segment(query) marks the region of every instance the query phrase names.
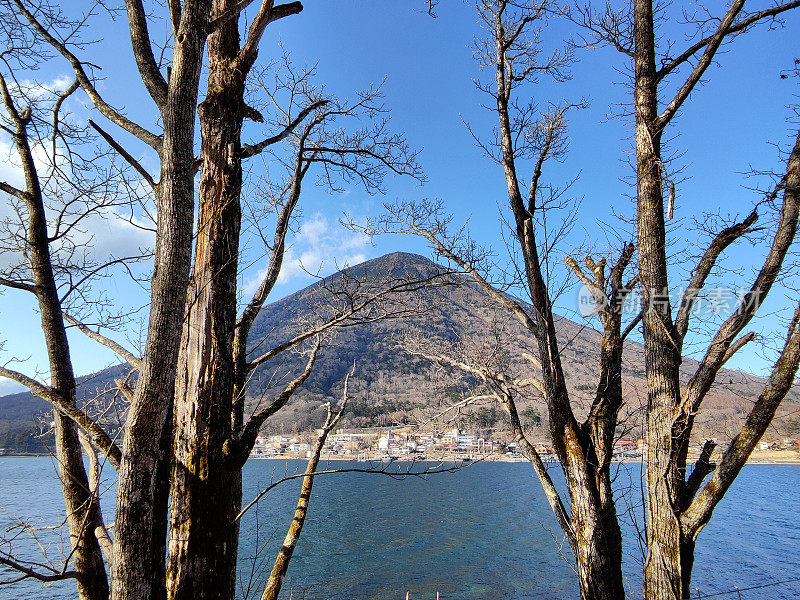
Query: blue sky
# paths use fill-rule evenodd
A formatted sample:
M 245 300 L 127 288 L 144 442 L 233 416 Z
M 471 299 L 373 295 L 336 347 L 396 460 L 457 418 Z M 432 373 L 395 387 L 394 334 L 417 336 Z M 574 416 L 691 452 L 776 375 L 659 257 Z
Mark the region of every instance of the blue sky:
M 278 39 L 291 52 L 296 63 L 317 63 L 319 77 L 340 97 L 386 78 L 384 90 L 395 128 L 405 132 L 412 146 L 424 149 L 419 157 L 429 179 L 423 187 L 410 180 L 386 179 L 387 196 L 370 196 L 355 186 L 333 197 L 307 184 L 302 202 L 304 218 L 291 248 L 286 274 L 273 294 L 276 299 L 312 282 L 298 265 L 327 273 L 344 264 L 398 250 L 428 253 L 422 243 L 408 238 L 378 238 L 373 246 L 339 227 L 338 220 L 345 211 L 359 218 L 378 214 L 384 200 L 442 198 L 458 223 L 469 220 L 471 236 L 503 253 L 497 204 L 503 204 L 505 188 L 502 171 L 481 155 L 463 124 L 467 120 L 477 132 L 490 133 L 496 119 L 479 106 L 483 100 L 471 80 L 482 75 L 472 58 L 471 43 L 478 30 L 474 11 L 468 4 L 446 0 L 439 5 L 437 20 L 415 11 L 418 2 L 307 1 L 302 15 L 281 21 L 270 29 L 260 51 L 260 61 L 276 54 Z M 759 29 L 737 39 L 720 57 L 669 132 L 678 135 L 668 146 L 682 155 L 675 164 L 683 166 L 686 180 L 679 184 L 676 211 L 687 228 L 691 217 L 702 219 L 704 211 L 745 215 L 755 198 L 743 173 L 752 168 L 767 170 L 781 167 L 773 143 L 787 144 L 791 135 L 789 104 L 797 101 L 797 80 L 778 77 L 799 54 L 796 39 L 800 18 L 791 16 L 785 29 Z M 610 215 L 610 207 L 622 215 L 632 215 L 630 176 L 630 122 L 624 118 L 608 118 L 618 104 L 628 102 L 622 56 L 610 48 L 578 51 L 572 80 L 562 85 L 543 80 L 529 91 L 542 103 L 587 98 L 590 107 L 572 115 L 570 122 L 571 149 L 567 160 L 551 167 L 550 180 L 559 184 L 580 174 L 572 192 L 582 200 L 579 223 L 573 233 L 575 243 L 589 242 L 601 251 L 608 245 L 598 223 L 605 222 L 632 233 Z M 101 86 L 108 99 L 145 124 L 154 119 L 149 99 L 135 73 L 122 18 L 113 23 L 101 15 L 92 22 L 91 36 L 101 40 L 91 51 L 106 77 Z M 30 373 L 46 370 L 46 357 L 33 304 L 23 294 L 11 291 L 0 297 L 0 339 L 8 340 L 2 358 L 31 357 L 20 368 Z M 71 339 L 77 372 L 86 374 L 115 362 L 113 355 L 75 334 Z M 108 282 L 108 295 L 131 307 L 144 304 L 147 298 L 123 281 Z M 762 373 L 771 360 L 755 347 L 738 357 L 735 367 Z M 761 255 L 760 249 L 744 245 L 730 252 L 731 263 L 750 267 Z M 543 36 L 553 46 L 576 31 L 574 27 L 553 20 Z M 52 80 L 69 73 L 64 63 L 45 66 L 39 78 Z M 155 172 L 155 158 L 123 135 L 119 136 Z M 681 48 L 685 44 L 684 29 L 677 22 L 663 26 Z M 242 288 L 251 288 L 262 264 L 255 264 L 243 273 Z M 689 255 L 698 239 L 695 233 L 676 231 Z M 770 316 L 757 325 L 774 337 L 778 321 Z M 574 309 L 574 295 L 567 295 L 559 301 L 563 313 Z M 119 339 L 138 339 L 141 331 L 134 326 Z M 111 230 L 97 234 L 104 243 L 120 234 Z M 786 303 L 781 294 L 769 308 L 779 308 Z M 251 126 L 248 131 L 256 140 L 260 130 Z

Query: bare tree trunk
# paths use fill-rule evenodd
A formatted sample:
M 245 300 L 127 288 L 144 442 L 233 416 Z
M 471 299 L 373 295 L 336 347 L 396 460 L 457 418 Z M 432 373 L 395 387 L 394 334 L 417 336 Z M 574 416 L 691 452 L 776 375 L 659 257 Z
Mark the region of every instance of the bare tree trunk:
M 612 313 L 616 325 L 608 323 L 602 340 L 601 361 L 601 377 L 592 411 L 582 427 L 583 434 L 588 440 L 585 458 L 590 481 L 583 483 L 571 496 L 579 499 L 572 504 L 573 519 L 580 523 L 586 523 L 585 534 L 578 534 L 578 561 L 582 598 L 625 598 L 622 574 L 622 537 L 612 490 L 610 467 L 618 414 L 623 401 L 621 375 L 623 339 L 620 335 L 619 314 Z
M 320 460 L 323 449 L 330 431 L 334 428 L 341 418 L 347 405 L 348 399 L 348 380 L 355 370 L 355 363 L 353 368 L 345 377 L 343 388 L 343 399 L 338 411 L 334 414 L 331 404 L 327 403 L 327 417 L 313 449 L 302 480 L 301 491 L 293 518 L 264 589 L 260 600 L 277 600 L 295 548 L 299 540 L 306 517 L 313 487 L 314 475 Z
M 536 233 L 536 220 L 547 208 L 547 199 L 540 186 L 543 164 L 563 147 L 565 132 L 564 109 L 543 116 L 536 126 L 542 132 L 540 144 L 527 144 L 528 129 L 519 123 L 531 118 L 528 113 L 520 117 L 516 87 L 540 73 L 552 72 L 557 75 L 561 59 L 557 55 L 545 66 L 538 61 L 538 32 L 526 36 L 525 29 L 540 19 L 546 9 L 544 4 L 497 0 L 478 4 L 478 11 L 485 28 L 493 33 L 491 41 L 477 43 L 476 55 L 483 66 L 493 65 L 495 81 L 480 88 L 494 97 L 499 129 L 497 145 L 506 183 L 508 204 L 514 215 L 515 235 L 524 263 L 518 270 L 523 273 L 533 310 L 524 308 L 494 288 L 480 268 L 481 258 L 458 255 L 455 242 L 458 236 L 447 238 L 445 220 L 436 220 L 436 210 L 423 206 L 397 210 L 393 215 L 409 228 L 402 232 L 425 236 L 438 252 L 464 269 L 496 301 L 515 316 L 536 337 L 541 371 L 541 390 L 547 406 L 552 444 L 566 479 L 570 500 L 570 515 L 566 518 L 564 505 L 533 451 L 529 454 L 551 505 L 572 549 L 577 568 L 581 598 L 596 600 L 620 600 L 624 598 L 621 536 L 612 494 L 609 467 L 618 412 L 622 403 L 621 368 L 623 336 L 620 330 L 620 316 L 609 314 L 604 317 L 602 376 L 591 413 L 584 424 L 578 422 L 572 409 L 561 358 L 550 294 L 545 276 L 548 256 L 540 256 Z M 630 244 L 614 271 L 610 300 L 616 301 L 625 267 L 631 259 L 634 248 Z M 517 161 L 532 156 L 535 162 L 532 179 L 524 184 L 525 198 Z M 608 294 L 603 267 L 587 258 L 587 265 L 599 278 L 599 294 Z M 484 369 L 468 369 L 488 381 L 494 377 Z
M 161 175 L 157 191 L 158 220 L 148 335 L 141 372 L 127 418 L 117 497 L 115 528 L 115 559 L 113 564 L 112 595 L 116 600 L 160 600 L 166 597 L 163 554 L 168 492 L 164 485 L 170 457 L 164 454 L 174 391 L 177 360 L 185 308 L 191 253 L 194 194 L 194 129 L 199 80 L 211 3 L 206 0 L 184 2 L 178 28 L 167 95 L 162 112 L 164 129 L 161 157 Z
M 536 326 L 533 332 L 538 343 L 552 443 L 565 475 L 570 496 L 571 524 L 578 551 L 576 556 L 582 600 L 619 600 L 625 597 L 622 575 L 622 553 L 621 536 L 615 512 L 607 504 L 613 504 L 607 471 L 602 495 L 598 485 L 603 482 L 603 468 L 608 469 L 608 464 L 592 464 L 592 455 L 597 455 L 591 435 L 582 429 L 573 415 L 561 360 L 551 302 L 542 271 L 533 229 L 532 213 L 525 209 L 516 178 L 507 101 L 499 93 L 498 110 L 501 121 L 502 144 L 508 191 L 517 224 L 517 235 L 523 255 L 529 292 L 535 310 L 534 321 Z M 616 429 L 616 407 L 613 418 L 600 425 L 611 429 L 601 437 L 605 443 Z
M 748 232 L 759 216 L 754 211 L 747 219 L 720 232 L 704 254 L 679 305 L 675 319 L 670 303 L 663 190 L 666 169 L 662 161 L 661 139 L 663 131 L 700 80 L 726 37 L 769 15 L 765 10 L 736 21 L 744 6 L 743 0 L 734 0 L 714 32 L 658 71 L 656 57 L 655 17 L 652 0 L 634 0 L 634 104 L 636 119 L 637 213 L 640 282 L 642 291 L 648 409 L 646 430 L 647 452 L 647 554 L 644 570 L 644 593 L 647 600 L 680 600 L 689 597 L 696 536 L 735 477 L 755 443 L 753 439 L 766 431 L 765 419 L 771 419 L 784 386 L 766 387 L 762 399 L 763 415 L 754 407 L 743 431 L 723 456 L 724 471 L 708 462 L 711 451 L 695 465 L 695 470 L 687 481 L 686 457 L 696 413 L 725 361 L 753 337 L 751 333 L 736 339 L 772 286 L 796 232 L 798 211 L 796 184 L 800 167 L 800 148 L 797 142 L 788 163 L 784 187 L 784 204 L 772 246 L 747 298 L 717 330 L 697 371 L 683 391 L 680 384 L 681 351 L 693 303 L 721 252 L 732 242 Z M 694 66 L 670 102 L 659 111 L 659 82 L 679 65 L 698 54 Z M 777 379 L 783 382 L 793 370 L 792 344 L 797 331 L 791 326 L 789 340 L 775 369 L 784 371 Z M 700 495 L 695 495 L 708 473 L 714 474 Z M 795 7 L 789 2 L 769 10 L 781 12 Z
M 549 412 L 550 431 L 554 449 L 564 471 L 570 496 L 571 526 L 575 536 L 577 551 L 576 559 L 582 600 L 622 600 L 625 596 L 622 574 L 622 540 L 611 493 L 608 463 L 596 463 L 596 450 L 591 436 L 580 428 L 572 413 L 555 333 L 553 314 L 540 271 L 535 245 L 532 240 L 524 250 L 532 296 L 537 312 L 539 346 Z M 612 429 L 602 437 L 611 436 L 616 428 L 616 411 L 613 418 L 601 425 Z
M 587 501 L 587 490 L 572 481 L 568 482 L 571 501 L 570 514 L 567 514 L 553 483 L 534 446 L 529 442 L 522 429 L 514 401 L 506 390 L 500 397 L 509 414 L 517 442 L 524 454 L 532 463 L 550 504 L 561 527 L 565 532 L 577 566 L 581 599 L 624 599 L 621 565 L 622 561 L 622 539 L 612 494 L 609 467 L 607 463 L 597 463 L 595 478 L 598 493 Z
M 85 468 L 76 423 L 54 407 L 55 435 L 55 449 L 71 541 L 75 550 L 73 554 L 74 569 L 82 576 L 77 580 L 79 598 L 90 600 L 103 600 L 109 597 L 108 580 L 100 548 L 94 532 L 101 519 L 98 498 L 92 494 Z M 29 176 L 28 187 L 32 184 L 36 190 L 28 204 L 29 214 L 30 261 L 37 288 L 37 297 L 49 360 L 51 387 L 75 405 L 75 381 L 61 308 L 50 261 L 46 219 L 38 184 Z
M 13 140 L 25 178 L 25 193 L 15 190 L 27 209 L 27 257 L 34 284 L 31 288 L 37 299 L 49 363 L 50 387 L 68 407 L 75 407 L 76 387 L 68 341 L 52 262 L 46 210 L 39 176 L 32 152 L 28 131 L 31 120 L 30 107 L 18 113 L 4 78 L 0 76 L 2 99 L 14 127 Z M 95 535 L 95 528 L 102 523 L 98 498 L 91 489 L 83 461 L 81 446 L 75 421 L 54 406 L 55 451 L 70 537 L 71 559 L 78 574 L 77 583 L 78 597 L 84 600 L 106 600 L 109 595 L 108 579 L 99 543 Z M 71 94 L 78 86 L 73 86 L 64 96 Z
M 82 575 L 77 580 L 78 597 L 87 600 L 106 600 L 109 596 L 109 583 L 101 550 L 94 530 L 102 524 L 99 499 L 91 490 L 85 468 L 76 424 L 73 420 L 54 409 L 56 455 L 67 517 L 71 543 L 75 550 L 72 558 L 75 570 Z M 50 357 L 51 387 L 67 397 L 75 398 L 74 378 L 70 375 L 71 367 L 68 352 Z M 43 325 L 49 311 L 42 309 L 41 313 Z M 49 351 L 60 342 L 48 343 Z M 62 340 L 66 344 L 66 335 Z
M 275 562 L 260 600 L 277 600 L 295 548 L 303 528 L 311 496 L 314 479 L 313 473 L 318 465 L 324 440 L 318 440 L 312 454 L 312 458 L 308 461 L 304 476 L 302 480 L 301 491 L 293 518 Z
M 647 520 L 648 552 L 644 569 L 645 596 L 650 599 L 685 598 L 691 570 L 691 561 L 687 564 L 681 552 L 684 540 L 679 521 L 672 509 L 681 491 L 672 486 L 680 480 L 672 456 L 672 431 L 663 424 L 671 422 L 672 414 L 680 396 L 679 369 L 681 358 L 673 325 L 669 300 L 665 243 L 664 205 L 661 177 L 661 132 L 654 129 L 658 114 L 653 8 L 651 0 L 635 0 L 635 81 L 634 99 L 636 120 L 639 267 L 644 309 L 646 379 L 648 390 L 648 407 L 646 432 L 648 476 L 647 485 L 648 515 Z
M 552 443 L 565 475 L 570 496 L 571 533 L 575 538 L 581 597 L 587 600 L 623 599 L 625 595 L 623 586 L 621 536 L 615 513 L 609 506 L 613 504 L 606 464 L 597 462 L 598 454 L 605 454 L 605 448 L 594 448 L 595 441 L 606 444 L 615 430 L 618 405 L 610 411 L 603 409 L 605 419 L 601 422 L 595 413 L 582 428 L 572 410 L 557 339 L 551 300 L 543 272 L 537 244 L 534 221 L 538 211 L 547 210 L 540 205 L 539 186 L 542 166 L 553 146 L 546 144 L 540 149 L 538 161 L 525 199 L 522 194 L 516 160 L 515 131 L 511 116 L 515 86 L 527 76 L 526 67 L 537 63 L 526 55 L 525 43 L 518 40 L 527 24 L 537 19 L 542 9 L 539 5 L 522 4 L 523 12 L 515 17 L 508 16 L 517 5 L 501 0 L 485 9 L 485 20 L 494 30 L 495 96 L 499 121 L 501 157 L 505 175 L 509 203 L 514 215 L 517 238 L 524 262 L 524 272 L 534 312 L 528 326 L 537 339 Z M 608 429 L 597 441 L 591 434 L 593 422 L 597 429 Z M 549 133 L 551 142 L 562 133 L 557 124 Z M 619 360 L 622 342 L 617 321 L 616 340 L 620 347 Z M 611 365 L 619 371 L 621 364 Z
M 178 368 L 175 415 L 175 461 L 172 480 L 171 526 L 167 576 L 168 598 L 176 600 L 234 598 L 239 523 L 234 519 L 241 506 L 241 465 L 228 464 L 223 453 L 223 443 L 231 436 L 235 373 L 233 344 L 236 321 L 238 259 L 241 218 L 240 200 L 242 180 L 241 153 L 241 133 L 244 111 L 244 80 L 247 73 L 236 65 L 240 47 L 237 19 L 232 19 L 208 37 L 209 66 L 208 93 L 199 108 L 202 142 L 198 227 L 194 264 Z M 229 0 L 216 0 L 213 5 L 217 14 L 229 8 Z

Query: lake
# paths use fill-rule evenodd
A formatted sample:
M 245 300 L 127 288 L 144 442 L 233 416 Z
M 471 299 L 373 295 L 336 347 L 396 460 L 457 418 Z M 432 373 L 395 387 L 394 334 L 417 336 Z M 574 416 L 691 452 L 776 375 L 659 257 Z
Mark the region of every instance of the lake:
M 370 600 L 403 599 L 407 590 L 414 599 L 462 600 L 564 599 L 578 597 L 572 569 L 558 553 L 558 528 L 531 467 L 524 463 L 481 463 L 450 473 L 397 481 L 384 475 L 352 473 L 317 476 L 308 517 L 281 595 L 295 599 Z M 692 589 L 700 589 L 701 596 L 800 577 L 800 465 L 755 465 L 746 467 L 700 536 Z M 63 518 L 63 508 L 51 458 L 1 457 L 0 462 L 0 526 L 4 531 L 16 517 L 35 521 L 40 526 L 51 525 Z M 253 562 L 270 567 L 291 520 L 301 480 L 293 480 L 273 489 L 243 520 L 240 560 L 240 597 L 245 598 Z M 245 467 L 245 503 L 270 482 L 304 467 L 301 461 L 250 460 Z M 625 569 L 631 598 L 641 598 L 641 554 L 635 528 L 628 519 L 625 525 Z M 74 583 L 60 583 L 45 588 L 36 583 L 0 587 L 0 599 L 74 597 Z M 615 465 L 621 507 L 641 503 L 638 489 L 639 465 Z M 741 592 L 743 600 L 794 600 L 800 597 L 800 581 Z M 42 541 L 56 557 L 62 540 L 53 531 L 40 531 Z M 35 558 L 37 549 L 30 541 L 19 540 L 14 550 Z M 111 492 L 103 508 L 109 522 L 113 505 Z M 331 466 L 364 467 L 363 463 L 327 463 Z M 249 597 L 259 597 L 261 590 L 252 584 Z M 737 594 L 714 596 L 736 600 Z M 0 580 L 9 574 L 0 566 Z

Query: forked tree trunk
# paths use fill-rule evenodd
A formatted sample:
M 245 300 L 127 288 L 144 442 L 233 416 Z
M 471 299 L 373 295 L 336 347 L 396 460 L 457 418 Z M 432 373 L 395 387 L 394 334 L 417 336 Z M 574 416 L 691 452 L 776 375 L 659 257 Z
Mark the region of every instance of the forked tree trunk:
M 583 426 L 579 424 L 572 409 L 561 358 L 550 297 L 537 244 L 534 220 L 541 209 L 537 192 L 542 163 L 548 158 L 549 144 L 543 147 L 525 199 L 517 169 L 515 141 L 520 133 L 512 116 L 515 85 L 528 76 L 514 71 L 514 58 L 526 53 L 513 46 L 528 47 L 516 40 L 529 21 L 538 18 L 526 13 L 515 21 L 504 16 L 514 10 L 514 3 L 500 1 L 495 5 L 486 2 L 483 9 L 492 17 L 485 20 L 494 30 L 496 95 L 496 111 L 499 119 L 500 147 L 509 203 L 514 215 L 516 236 L 524 262 L 525 278 L 534 313 L 522 321 L 536 337 L 542 374 L 542 389 L 547 406 L 552 444 L 566 478 L 570 499 L 570 524 L 560 523 L 567 536 L 572 538 L 572 547 L 577 567 L 581 599 L 586 600 L 623 600 L 625 596 L 623 585 L 621 536 L 614 506 L 607 463 L 621 400 L 621 386 L 599 390 L 592 414 Z M 612 383 L 620 381 L 622 340 L 617 319 L 609 348 L 603 347 L 604 352 L 616 360 L 616 364 L 601 364 L 601 368 L 612 371 L 608 378 Z M 613 348 L 619 347 L 619 353 L 609 352 Z M 549 135 L 559 135 L 554 129 Z
M 106 600 L 109 596 L 108 580 L 100 547 L 94 531 L 101 522 L 98 498 L 92 493 L 85 468 L 76 423 L 54 407 L 55 451 L 70 537 L 74 570 L 81 575 L 77 581 L 78 597 L 84 600 Z M 29 258 L 36 287 L 36 293 L 49 361 L 51 387 L 74 406 L 76 395 L 75 380 L 61 307 L 51 262 L 46 218 L 42 194 L 25 131 L 25 124 L 20 123 L 20 130 L 16 140 L 26 176 L 28 218 Z
M 168 492 L 164 485 L 171 458 L 165 452 L 169 435 L 169 421 L 175 386 L 175 378 L 192 250 L 192 229 L 194 209 L 194 129 L 199 81 L 211 4 L 206 0 L 184 2 L 177 34 L 166 102 L 162 111 L 164 130 L 161 152 L 161 172 L 157 194 L 158 219 L 148 334 L 143 363 L 133 399 L 127 415 L 115 514 L 112 596 L 115 600 L 160 600 L 166 597 L 164 578 L 164 543 Z
M 625 600 L 622 572 L 622 539 L 614 505 L 608 466 L 618 410 L 621 405 L 621 341 L 617 324 L 616 339 L 619 349 L 616 364 L 600 365 L 612 371 L 610 381 L 619 383 L 619 388 L 605 389 L 597 402 L 614 413 L 599 415 L 596 420 L 589 419 L 585 428 L 579 426 L 572 411 L 560 356 L 551 304 L 541 271 L 531 221 L 518 222 L 518 232 L 526 265 L 530 294 L 536 309 L 537 337 L 541 359 L 544 385 L 549 414 L 551 439 L 565 475 L 570 496 L 570 521 L 577 548 L 576 561 L 582 600 Z M 598 456 L 605 459 L 598 462 Z

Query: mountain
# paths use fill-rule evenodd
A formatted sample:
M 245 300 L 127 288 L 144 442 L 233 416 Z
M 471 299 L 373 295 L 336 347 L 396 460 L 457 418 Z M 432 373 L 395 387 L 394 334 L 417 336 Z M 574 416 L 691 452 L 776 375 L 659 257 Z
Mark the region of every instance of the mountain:
M 441 411 L 468 392 L 468 381 L 405 352 L 398 344 L 399 339 L 410 331 L 434 344 L 478 340 L 486 346 L 500 339 L 506 352 L 502 357 L 516 373 L 531 373 L 530 363 L 523 358 L 523 352 L 535 353 L 535 340 L 519 323 L 500 310 L 474 282 L 463 282 L 403 296 L 404 305 L 420 309 L 414 315 L 345 327 L 323 345 L 311 376 L 290 402 L 268 422 L 269 431 L 298 431 L 318 426 L 324 418 L 323 402 L 340 399 L 345 374 L 355 365 L 355 372 L 349 383 L 350 402 L 343 426 L 382 425 L 424 418 L 430 413 Z M 247 346 L 252 358 L 294 337 L 319 315 L 330 311 L 331 297 L 340 308 L 343 302 L 342 285 L 365 294 L 389 281 L 421 279 L 442 268 L 422 256 L 395 252 L 344 270 L 263 308 L 253 324 Z M 597 380 L 600 333 L 589 326 L 559 317 L 557 327 L 568 384 L 579 415 L 589 408 Z M 741 421 L 763 386 L 763 379 L 724 369 L 706 401 L 697 426 L 698 434 L 727 437 Z M 290 349 L 256 369 L 247 386 L 247 406 L 249 412 L 268 402 L 293 378 L 302 372 L 307 357 Z M 623 376 L 627 404 L 626 423 L 632 436 L 639 436 L 641 409 L 645 400 L 644 357 L 642 344 L 627 342 Z M 31 415 L 47 407 L 43 402 L 23 393 L 0 398 L 0 447 L 13 445 L 3 439 L 3 432 L 25 423 L 30 430 Z M 502 427 L 505 421 L 499 409 L 491 404 L 469 408 L 458 415 L 456 423 L 467 429 Z M 87 396 L 113 381 L 125 368 L 119 365 L 84 379 L 78 389 Z M 794 389 L 782 407 L 776 425 L 768 436 L 781 437 L 789 414 L 800 410 L 800 394 Z M 520 398 L 521 410 L 530 424 L 542 426 L 543 408 L 535 398 Z M 683 381 L 688 381 L 698 362 L 685 358 L 682 369 Z M 396 309 L 400 305 L 380 306 L 385 309 Z
M 21 392 L 0 397 L 0 448 L 16 452 L 37 453 L 46 451 L 38 438 L 33 437 L 33 433 L 38 432 L 37 417 L 47 412 L 51 408 L 49 403 L 27 392 Z M 96 396 L 100 391 L 111 388 L 114 384 L 114 380 L 127 373 L 126 365 L 116 365 L 95 373 L 77 378 L 77 397 L 79 401 Z

